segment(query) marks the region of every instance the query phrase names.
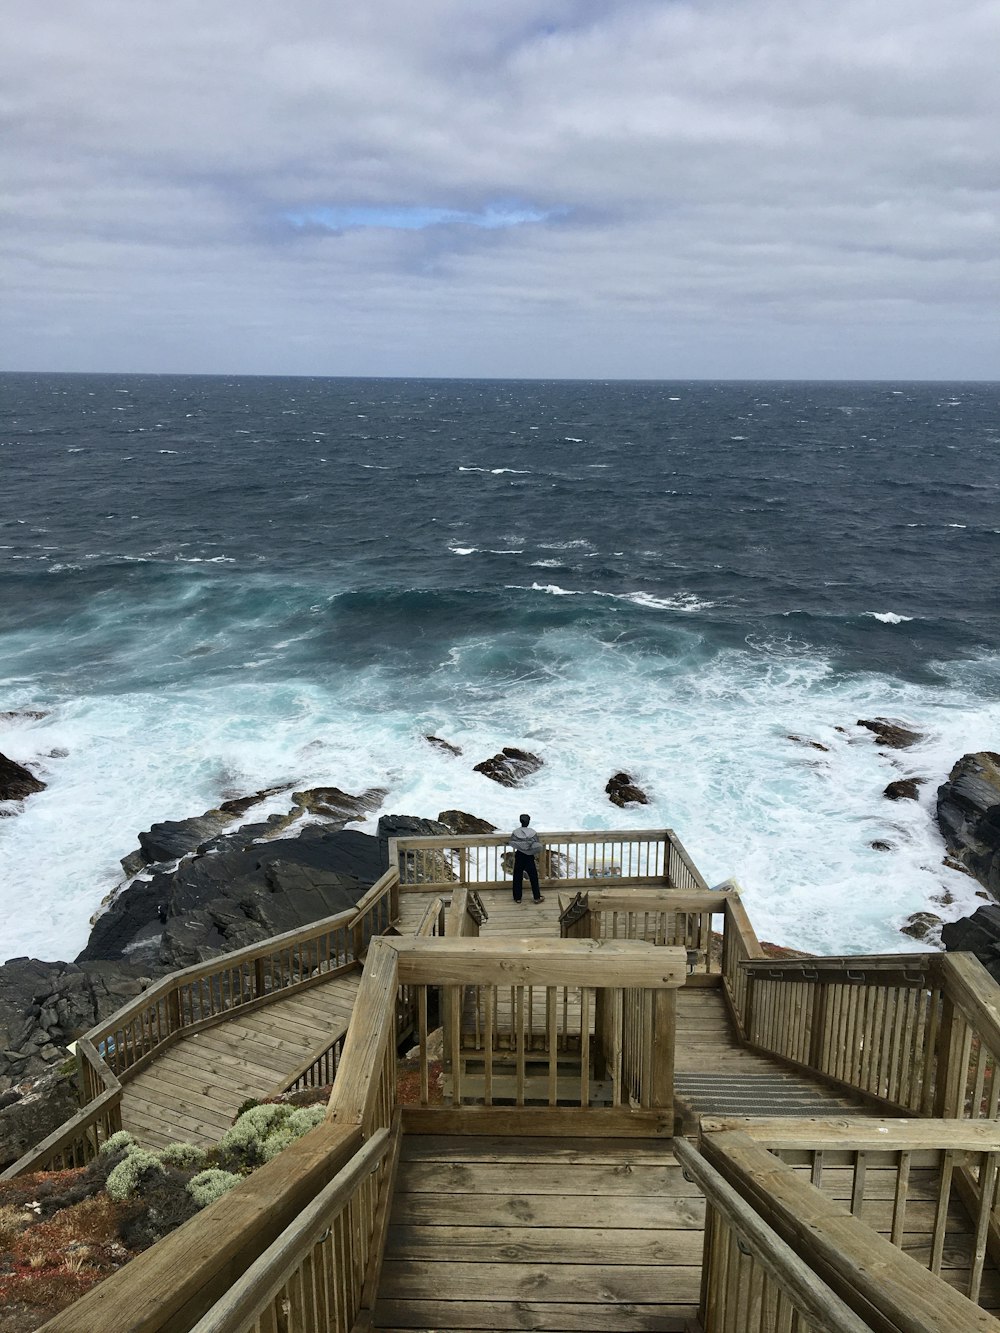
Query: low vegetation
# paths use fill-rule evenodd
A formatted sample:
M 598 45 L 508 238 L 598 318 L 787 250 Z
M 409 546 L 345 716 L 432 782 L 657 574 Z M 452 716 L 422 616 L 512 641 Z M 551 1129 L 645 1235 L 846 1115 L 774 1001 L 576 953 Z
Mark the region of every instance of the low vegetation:
M 241 1107 L 231 1128 L 214 1147 L 206 1149 L 187 1143 L 174 1143 L 155 1153 L 138 1146 L 127 1131 L 112 1136 L 89 1166 L 67 1171 L 38 1173 L 0 1183 L 0 1333 L 31 1333 L 133 1257 L 218 1198 L 322 1120 L 330 1088 L 318 1088 L 266 1102 L 248 1102 Z

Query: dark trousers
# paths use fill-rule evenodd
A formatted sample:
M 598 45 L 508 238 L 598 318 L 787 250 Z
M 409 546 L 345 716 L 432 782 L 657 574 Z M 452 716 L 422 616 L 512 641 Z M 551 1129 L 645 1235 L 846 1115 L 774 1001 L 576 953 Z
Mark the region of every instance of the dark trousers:
M 535 858 L 518 851 L 514 851 L 513 880 L 512 886 L 514 902 L 520 902 L 522 898 L 523 876 L 526 870 L 531 886 L 534 899 L 540 898 L 539 878 Z

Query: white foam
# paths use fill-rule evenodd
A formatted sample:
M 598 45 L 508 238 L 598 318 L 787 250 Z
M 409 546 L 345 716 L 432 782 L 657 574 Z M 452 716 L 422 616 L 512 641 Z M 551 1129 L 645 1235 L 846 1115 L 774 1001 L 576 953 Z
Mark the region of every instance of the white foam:
M 390 788 L 383 810 L 433 817 L 444 808 L 461 808 L 506 828 L 527 808 L 537 828 L 675 828 L 711 884 L 733 873 L 743 882 L 750 914 L 762 937 L 824 953 L 920 949 L 896 930 L 908 913 L 929 908 L 948 918 L 976 910 L 976 882 L 941 865 L 943 846 L 931 818 L 935 791 L 961 753 L 982 748 L 1000 729 L 1000 703 L 984 687 L 1000 667 L 996 659 L 938 666 L 939 683 L 916 685 L 877 675 L 844 677 L 822 659 L 773 642 L 700 660 L 693 632 L 674 660 L 620 642 L 604 644 L 569 626 L 543 631 L 550 670 L 533 669 L 528 655 L 523 676 L 495 675 L 495 658 L 506 642 L 491 632 L 459 638 L 426 673 L 392 677 L 383 666 L 332 670 L 322 685 L 302 677 L 75 697 L 40 699 L 13 678 L 0 682 L 6 709 L 56 708 L 49 718 L 0 723 L 0 750 L 20 763 L 36 763 L 49 788 L 25 801 L 17 817 L 0 820 L 0 914 L 4 956 L 73 957 L 85 943 L 90 916 L 121 877 L 117 862 L 152 822 L 199 814 L 225 795 L 283 781 L 358 791 L 377 784 Z M 546 760 L 524 789 L 503 789 L 472 770 L 475 763 L 509 744 L 524 746 Z M 928 738 L 910 750 L 886 756 L 854 719 L 876 715 L 898 716 Z M 625 814 L 609 804 L 603 785 L 621 767 L 650 794 L 651 804 Z M 918 801 L 889 802 L 881 795 L 888 781 L 910 774 L 927 778 Z M 464 750 L 459 759 L 428 747 L 424 734 L 441 735 Z M 955 896 L 947 909 L 931 901 L 944 887 Z M 790 734 L 822 743 L 826 752 L 789 740 Z M 542 593 L 573 595 L 558 585 L 535 584 Z M 870 849 L 877 838 L 893 844 L 891 853 Z
M 477 548 L 471 547 L 462 547 L 450 546 L 449 549 L 452 554 L 463 556 L 467 556 L 477 552 Z
M 898 624 L 912 621 L 915 617 L 901 615 L 889 611 L 884 613 L 868 612 L 864 614 L 886 624 Z
M 563 437 L 565 442 L 581 443 L 584 441 L 580 438 L 576 437 Z

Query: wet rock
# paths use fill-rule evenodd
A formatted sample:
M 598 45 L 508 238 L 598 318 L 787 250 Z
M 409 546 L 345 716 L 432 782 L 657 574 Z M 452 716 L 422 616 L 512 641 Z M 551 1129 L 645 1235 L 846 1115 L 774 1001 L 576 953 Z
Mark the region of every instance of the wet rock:
M 920 778 L 907 778 L 896 780 L 888 784 L 884 790 L 883 796 L 894 801 L 904 799 L 917 800 L 919 795 L 919 787 L 925 784 L 926 779 Z
M 828 747 L 816 741 L 801 737 L 795 734 L 788 734 L 786 738 L 791 741 L 822 752 L 830 752 Z M 843 730 L 841 727 L 836 729 Z
M 461 749 L 443 738 L 428 734 L 423 738 L 430 744 L 447 752 L 455 756 L 460 756 L 462 753 Z
M 883 839 L 875 839 L 870 842 L 870 847 L 874 850 L 888 852 L 893 850 L 893 844 Z
M 32 721 L 36 721 L 43 720 L 51 715 L 48 711 L 25 709 L 27 710 L 11 710 L 0 712 L 0 722 L 21 721 L 21 720 Z
M 634 784 L 629 774 L 621 771 L 613 775 L 606 785 L 605 790 L 611 802 L 617 806 L 622 808 L 629 805 L 638 804 L 644 805 L 649 803 L 649 798 L 643 790 Z
M 19 801 L 46 788 L 46 783 L 37 778 L 26 768 L 0 753 L 0 801 Z
M 496 832 L 496 826 L 485 820 L 458 810 L 447 810 L 439 813 L 438 822 L 446 826 L 449 831 L 460 836 L 470 836 L 478 834 L 490 834 Z
M 289 790 L 295 784 L 281 784 L 261 789 L 251 794 L 225 800 L 220 803 L 219 810 L 234 816 L 240 816 L 255 805 L 273 796 Z
M 364 819 L 366 815 L 379 808 L 388 792 L 382 788 L 371 788 L 356 796 L 344 792 L 336 787 L 319 787 L 293 793 L 291 798 L 294 805 L 311 813 L 321 815 L 343 823 Z
M 857 719 L 857 725 L 871 731 L 881 744 L 894 749 L 904 749 L 910 747 L 922 739 L 921 734 L 914 731 L 898 721 L 884 718 L 866 719 Z
M 983 751 L 964 755 L 954 766 L 947 781 L 939 787 L 937 795 L 937 819 L 950 856 L 968 869 L 977 880 L 994 895 L 1000 897 L 1000 756 L 993 752 Z
M 916 940 L 924 941 L 937 947 L 943 920 L 933 912 L 925 911 L 919 911 L 910 915 L 900 928 L 900 932 Z
M 487 777 L 501 785 L 508 787 L 519 787 L 525 780 L 543 766 L 544 761 L 531 753 L 517 748 L 504 746 L 502 751 L 474 766 L 474 771 L 481 772 Z

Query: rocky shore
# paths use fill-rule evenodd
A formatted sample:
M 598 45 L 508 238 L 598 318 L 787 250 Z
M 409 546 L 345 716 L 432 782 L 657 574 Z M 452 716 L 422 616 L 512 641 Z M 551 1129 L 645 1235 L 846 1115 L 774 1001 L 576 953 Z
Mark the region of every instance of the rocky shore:
M 73 962 L 15 958 L 0 967 L 0 1170 L 76 1111 L 74 1064 L 67 1046 L 162 975 L 352 907 L 388 866 L 388 838 L 406 835 L 491 832 L 494 825 L 460 810 L 441 811 L 436 821 L 401 815 L 382 815 L 374 835 L 348 827 L 379 810 L 387 793 L 376 787 L 354 795 L 331 786 L 294 791 L 288 785 L 251 792 L 187 820 L 160 822 L 138 835 L 138 847 L 122 858 L 124 882 L 94 919 L 88 944 Z M 991 900 L 1000 899 L 1000 754 L 981 752 L 960 758 L 938 792 L 936 814 L 946 847 L 945 864 L 976 877 Z M 942 929 L 945 948 L 972 948 L 1000 980 L 1000 905 L 991 905 Z M 540 757 L 508 745 L 473 767 L 502 786 L 520 786 L 544 765 Z M 911 748 L 922 738 L 910 726 L 890 718 L 857 721 L 884 754 Z M 647 804 L 650 798 L 627 771 L 617 770 L 604 787 L 610 803 L 623 808 Z M 37 778 L 0 757 L 5 801 L 23 801 L 42 787 Z M 883 796 L 890 801 L 918 799 L 920 787 L 931 778 L 903 765 L 905 776 L 888 783 Z M 933 945 L 943 927 L 934 911 L 918 912 L 901 928 Z M 428 744 L 462 762 L 460 749 L 441 737 L 426 736 Z M 287 794 L 287 810 L 254 819 L 254 811 Z M 826 745 L 791 735 L 789 740 L 822 752 Z

